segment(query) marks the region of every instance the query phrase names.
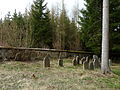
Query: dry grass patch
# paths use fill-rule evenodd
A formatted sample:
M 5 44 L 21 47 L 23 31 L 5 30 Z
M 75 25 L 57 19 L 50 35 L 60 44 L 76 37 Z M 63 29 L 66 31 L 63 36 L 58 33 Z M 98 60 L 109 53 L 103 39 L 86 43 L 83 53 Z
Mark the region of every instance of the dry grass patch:
M 12 62 L 14 61 L 9 62 L 5 62 L 1 64 L 0 65 L 0 88 L 3 90 L 115 90 L 120 89 L 120 78 L 118 75 L 112 74 L 106 76 L 102 74 L 101 74 L 100 70 L 90 71 L 89 70 L 83 71 L 82 66 L 83 65 L 76 66 L 72 66 L 72 60 L 70 59 L 66 59 L 64 62 L 64 67 L 59 67 L 56 60 L 52 60 L 51 63 L 51 67 L 49 68 L 43 68 L 42 61 L 34 62 Z M 114 66 L 112 70 L 116 70 Z M 118 71 L 118 66 L 117 69 Z

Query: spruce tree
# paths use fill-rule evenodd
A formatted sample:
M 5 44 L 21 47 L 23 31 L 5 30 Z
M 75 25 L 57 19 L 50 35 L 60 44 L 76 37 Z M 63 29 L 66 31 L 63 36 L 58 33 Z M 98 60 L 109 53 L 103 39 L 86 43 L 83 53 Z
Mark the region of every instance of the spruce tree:
M 86 4 L 85 3 L 86 9 L 82 9 L 81 11 L 82 15 L 78 18 L 80 18 L 80 21 L 78 23 L 80 24 L 81 28 L 80 33 L 81 31 L 80 37 L 81 35 L 81 41 L 83 45 L 85 50 L 92 51 L 96 53 L 100 53 L 101 37 L 101 13 L 102 15 L 101 10 L 101 0 L 85 0 Z
M 98 54 L 100 54 L 101 50 L 101 43 L 102 31 L 101 26 L 102 28 L 102 1 L 104 0 L 85 0 L 86 4 L 85 3 L 86 9 L 83 9 L 82 8 L 81 13 L 83 15 L 79 16 L 80 20 L 78 23 L 80 24 L 81 28 L 80 33 L 81 31 L 80 35 L 82 44 L 85 50 L 88 50 Z M 111 52 L 109 53 L 114 52 L 120 52 L 119 43 L 120 45 L 120 23 L 119 19 L 120 19 L 119 15 L 120 9 L 119 4 L 120 6 L 120 1 L 118 0 L 110 0 L 110 25 L 109 23 L 110 31 L 110 50 Z
M 52 32 L 50 24 L 49 12 L 46 7 L 47 5 L 48 4 L 44 4 L 44 1 L 46 0 L 36 0 L 31 7 L 31 15 L 30 13 L 31 17 L 31 25 L 32 29 L 31 38 L 31 47 L 47 47 L 52 48 Z

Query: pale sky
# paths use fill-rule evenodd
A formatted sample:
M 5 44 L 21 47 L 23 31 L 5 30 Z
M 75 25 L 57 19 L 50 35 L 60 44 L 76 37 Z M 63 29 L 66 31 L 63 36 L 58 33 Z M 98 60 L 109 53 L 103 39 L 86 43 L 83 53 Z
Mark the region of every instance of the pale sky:
M 0 18 L 3 18 L 10 10 L 11 14 L 12 14 L 16 8 L 17 12 L 19 12 L 19 11 L 23 13 L 24 13 L 26 7 L 27 8 L 29 9 L 31 4 L 33 3 L 33 0 L 0 0 Z M 69 14 L 71 10 L 75 4 L 75 2 L 78 2 L 79 3 L 79 7 L 80 9 L 84 8 L 84 0 L 64 0 L 65 4 L 66 9 L 67 8 Z M 48 2 L 47 8 L 48 7 L 50 10 L 51 8 L 51 6 L 57 4 L 55 3 L 59 3 L 61 8 L 61 2 L 63 0 L 44 0 L 47 2 Z

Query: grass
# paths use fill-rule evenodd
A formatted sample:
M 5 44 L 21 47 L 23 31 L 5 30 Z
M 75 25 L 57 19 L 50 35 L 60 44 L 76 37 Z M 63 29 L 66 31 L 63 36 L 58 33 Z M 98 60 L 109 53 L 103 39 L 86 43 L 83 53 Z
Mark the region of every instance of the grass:
M 101 74 L 100 70 L 89 71 L 89 70 L 84 71 L 82 68 L 82 65 L 76 66 L 72 66 L 72 61 L 71 59 L 68 59 L 64 60 L 64 67 L 59 67 L 56 60 L 52 60 L 51 63 L 51 67 L 49 68 L 43 68 L 43 64 L 42 61 L 34 62 L 19 62 L 15 61 L 5 62 L 0 64 L 0 90 L 120 90 L 120 66 L 117 64 L 111 67 L 113 72 L 112 74 L 105 75 Z

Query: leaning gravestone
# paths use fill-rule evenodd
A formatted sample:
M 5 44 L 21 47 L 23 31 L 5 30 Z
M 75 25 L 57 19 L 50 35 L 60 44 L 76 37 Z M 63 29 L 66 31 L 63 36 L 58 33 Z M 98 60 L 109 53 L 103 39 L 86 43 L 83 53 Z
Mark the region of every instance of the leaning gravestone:
M 78 56 L 76 56 L 76 61 L 79 66 L 80 63 L 80 57 Z
M 73 62 L 72 60 L 73 66 L 74 66 L 78 65 L 77 64 L 76 58 L 74 56 Z
M 92 60 L 89 64 L 89 70 L 94 70 L 94 65 Z
M 89 69 L 89 63 L 86 61 L 84 61 L 83 64 L 83 70 L 85 70 Z
M 50 62 L 49 55 L 46 55 L 44 59 L 43 60 L 43 66 L 46 67 L 50 67 Z

